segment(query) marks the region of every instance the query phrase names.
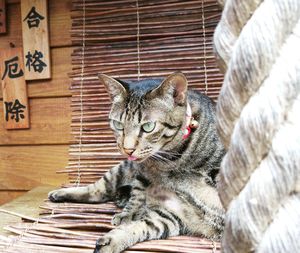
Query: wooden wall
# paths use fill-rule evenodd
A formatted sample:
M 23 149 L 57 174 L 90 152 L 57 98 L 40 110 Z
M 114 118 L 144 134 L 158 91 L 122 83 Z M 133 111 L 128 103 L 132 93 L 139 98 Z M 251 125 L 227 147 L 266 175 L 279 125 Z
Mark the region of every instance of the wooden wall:
M 70 33 L 71 25 L 71 0 L 48 0 L 48 7 L 50 23 L 50 38 L 52 69 L 52 79 L 39 81 L 28 81 L 27 83 L 30 108 L 31 128 L 28 130 L 4 130 L 3 123 L 2 95 L 0 91 L 0 204 L 8 201 L 41 184 L 59 185 L 67 180 L 66 175 L 56 175 L 56 171 L 64 168 L 67 163 L 68 157 L 68 144 L 70 140 L 70 127 L 71 115 L 70 106 L 71 94 L 69 90 L 70 79 L 67 74 L 71 71 L 71 53 L 72 51 Z M 4 35 L 0 35 L 0 50 L 12 46 L 22 46 L 21 18 L 20 1 L 14 0 L 7 0 L 7 16 L 8 32 Z

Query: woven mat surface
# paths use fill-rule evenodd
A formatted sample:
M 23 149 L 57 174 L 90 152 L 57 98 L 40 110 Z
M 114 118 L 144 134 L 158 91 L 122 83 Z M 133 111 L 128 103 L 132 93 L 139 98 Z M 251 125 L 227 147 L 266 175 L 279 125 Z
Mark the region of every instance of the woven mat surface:
M 36 219 L 18 214 L 13 214 L 19 216 L 23 219 L 23 223 L 18 223 L 4 227 L 9 231 L 11 231 L 14 235 L 8 237 L 0 236 L 0 252 L 22 252 L 27 253 L 34 252 L 54 252 L 58 253 L 63 252 L 69 253 L 74 252 L 79 253 L 92 252 L 96 241 L 99 237 L 114 227 L 110 222 L 113 215 L 121 210 L 116 208 L 114 204 L 110 203 L 104 204 L 86 204 L 64 203 L 53 203 L 46 201 L 39 207 L 41 208 L 40 217 Z M 199 253 L 220 252 L 220 244 L 197 237 L 183 236 L 179 236 L 163 240 L 154 240 L 140 243 L 124 252 L 170 252 Z

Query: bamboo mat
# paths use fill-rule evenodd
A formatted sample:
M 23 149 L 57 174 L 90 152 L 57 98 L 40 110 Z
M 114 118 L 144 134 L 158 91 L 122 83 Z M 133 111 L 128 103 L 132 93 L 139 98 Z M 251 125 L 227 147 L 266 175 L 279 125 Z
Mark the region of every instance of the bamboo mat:
M 37 219 L 12 213 L 12 215 L 18 215 L 25 221 L 4 228 L 9 231 L 17 235 L 8 237 L 0 237 L 0 252 L 18 252 L 22 253 L 49 252 L 54 252 L 58 253 L 65 252 L 74 252 L 79 253 L 92 252 L 96 241 L 99 237 L 114 227 L 110 223 L 111 218 L 115 213 L 120 211 L 112 203 L 102 204 L 86 204 L 64 203 L 53 203 L 46 201 L 41 207 L 41 216 Z M 166 240 L 156 240 L 140 243 L 132 247 L 124 252 L 173 252 L 198 253 L 219 252 L 220 248 L 220 244 L 197 237 L 180 236 L 171 238 Z
M 164 77 L 172 72 L 180 70 L 187 76 L 190 88 L 200 90 L 216 100 L 224 78 L 216 65 L 213 53 L 212 42 L 213 31 L 220 18 L 221 11 L 217 4 L 217 0 L 191 0 L 187 1 L 171 0 L 119 0 L 107 1 L 85 0 L 72 0 L 72 41 L 76 47 L 72 55 L 72 82 L 71 86 L 72 94 L 72 120 L 71 124 L 73 137 L 69 151 L 69 161 L 67 167 L 58 173 L 69 173 L 69 183 L 63 186 L 85 185 L 93 182 L 100 178 L 108 169 L 123 159 L 116 148 L 114 138 L 108 124 L 108 114 L 110 107 L 110 103 L 108 95 L 98 81 L 96 73 L 101 72 L 117 78 L 136 80 L 151 77 Z M 114 227 L 110 223 L 112 215 L 119 211 L 112 203 L 97 205 L 93 204 L 53 203 L 46 201 L 41 207 L 41 214 L 39 218 L 35 219 L 17 214 L 22 218 L 24 222 L 5 227 L 15 235 L 8 237 L 0 237 L 0 252 L 92 252 L 97 238 Z M 137 244 L 125 252 L 180 252 L 193 253 L 220 252 L 220 244 L 196 237 L 179 236 L 165 240 L 150 241 Z

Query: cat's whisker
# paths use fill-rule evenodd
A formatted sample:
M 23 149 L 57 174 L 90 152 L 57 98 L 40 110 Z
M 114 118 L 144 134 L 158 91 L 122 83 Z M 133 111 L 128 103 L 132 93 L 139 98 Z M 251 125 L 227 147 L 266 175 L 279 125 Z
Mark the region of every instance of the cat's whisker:
M 161 157 L 156 154 L 152 154 L 152 156 L 151 157 L 155 159 L 157 161 L 161 162 L 165 164 L 167 164 L 165 160 L 161 159 L 163 158 Z
M 169 161 L 158 155 L 157 156 L 157 152 L 156 154 L 152 154 L 152 156 L 150 157 L 155 158 L 153 159 L 164 164 L 165 165 L 167 165 L 167 169 L 169 165 L 170 167 L 170 161 Z M 159 169 L 161 169 L 160 167 Z
M 157 162 L 163 165 L 166 165 L 165 161 L 163 161 L 157 158 L 157 157 L 152 156 L 148 158 L 152 159 L 154 162 Z M 165 172 L 166 171 L 167 171 L 166 167 L 164 166 L 159 166 L 157 169 L 157 170 Z
M 170 153 L 158 151 L 157 153 L 164 155 L 170 156 L 172 158 L 180 158 L 181 155 L 179 154 L 177 154 L 179 155 Z M 164 158 L 166 158 L 165 156 Z
M 187 152 L 183 153 L 168 151 L 160 150 L 159 153 L 161 153 L 169 155 L 180 156 L 185 156 L 183 155 L 188 156 L 198 156 L 198 154 L 192 153 Z
M 160 155 L 159 156 L 159 152 L 158 152 L 156 153 L 155 154 L 156 158 L 158 158 L 162 161 L 169 166 L 171 165 L 172 166 L 172 170 L 176 170 L 178 172 L 183 175 L 184 173 L 179 169 L 181 168 L 177 168 L 179 167 L 175 165 L 177 165 L 176 162 L 173 161 L 167 158 Z
M 171 160 L 170 160 L 167 158 L 160 155 L 158 154 L 160 153 L 156 153 L 155 155 L 162 160 L 166 162 L 168 162 L 174 164 L 175 164 L 175 162 Z
M 163 153 L 159 151 L 156 153 L 169 156 L 171 159 L 174 158 L 179 159 L 181 157 L 180 154 L 176 155 L 174 155 L 170 153 Z M 171 162 L 175 165 L 177 165 L 175 161 L 173 161 L 168 158 L 164 156 L 160 156 L 162 157 L 170 162 Z M 181 169 L 177 168 L 179 166 L 174 166 L 174 167 L 177 171 L 181 171 L 179 170 Z

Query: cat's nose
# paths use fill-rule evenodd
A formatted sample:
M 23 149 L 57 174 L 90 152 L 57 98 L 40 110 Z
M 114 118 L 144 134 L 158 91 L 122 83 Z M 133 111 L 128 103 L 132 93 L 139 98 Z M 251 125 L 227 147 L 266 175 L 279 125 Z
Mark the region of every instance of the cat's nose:
M 124 148 L 124 152 L 128 155 L 130 156 L 131 155 L 134 153 L 135 149 L 128 149 Z

